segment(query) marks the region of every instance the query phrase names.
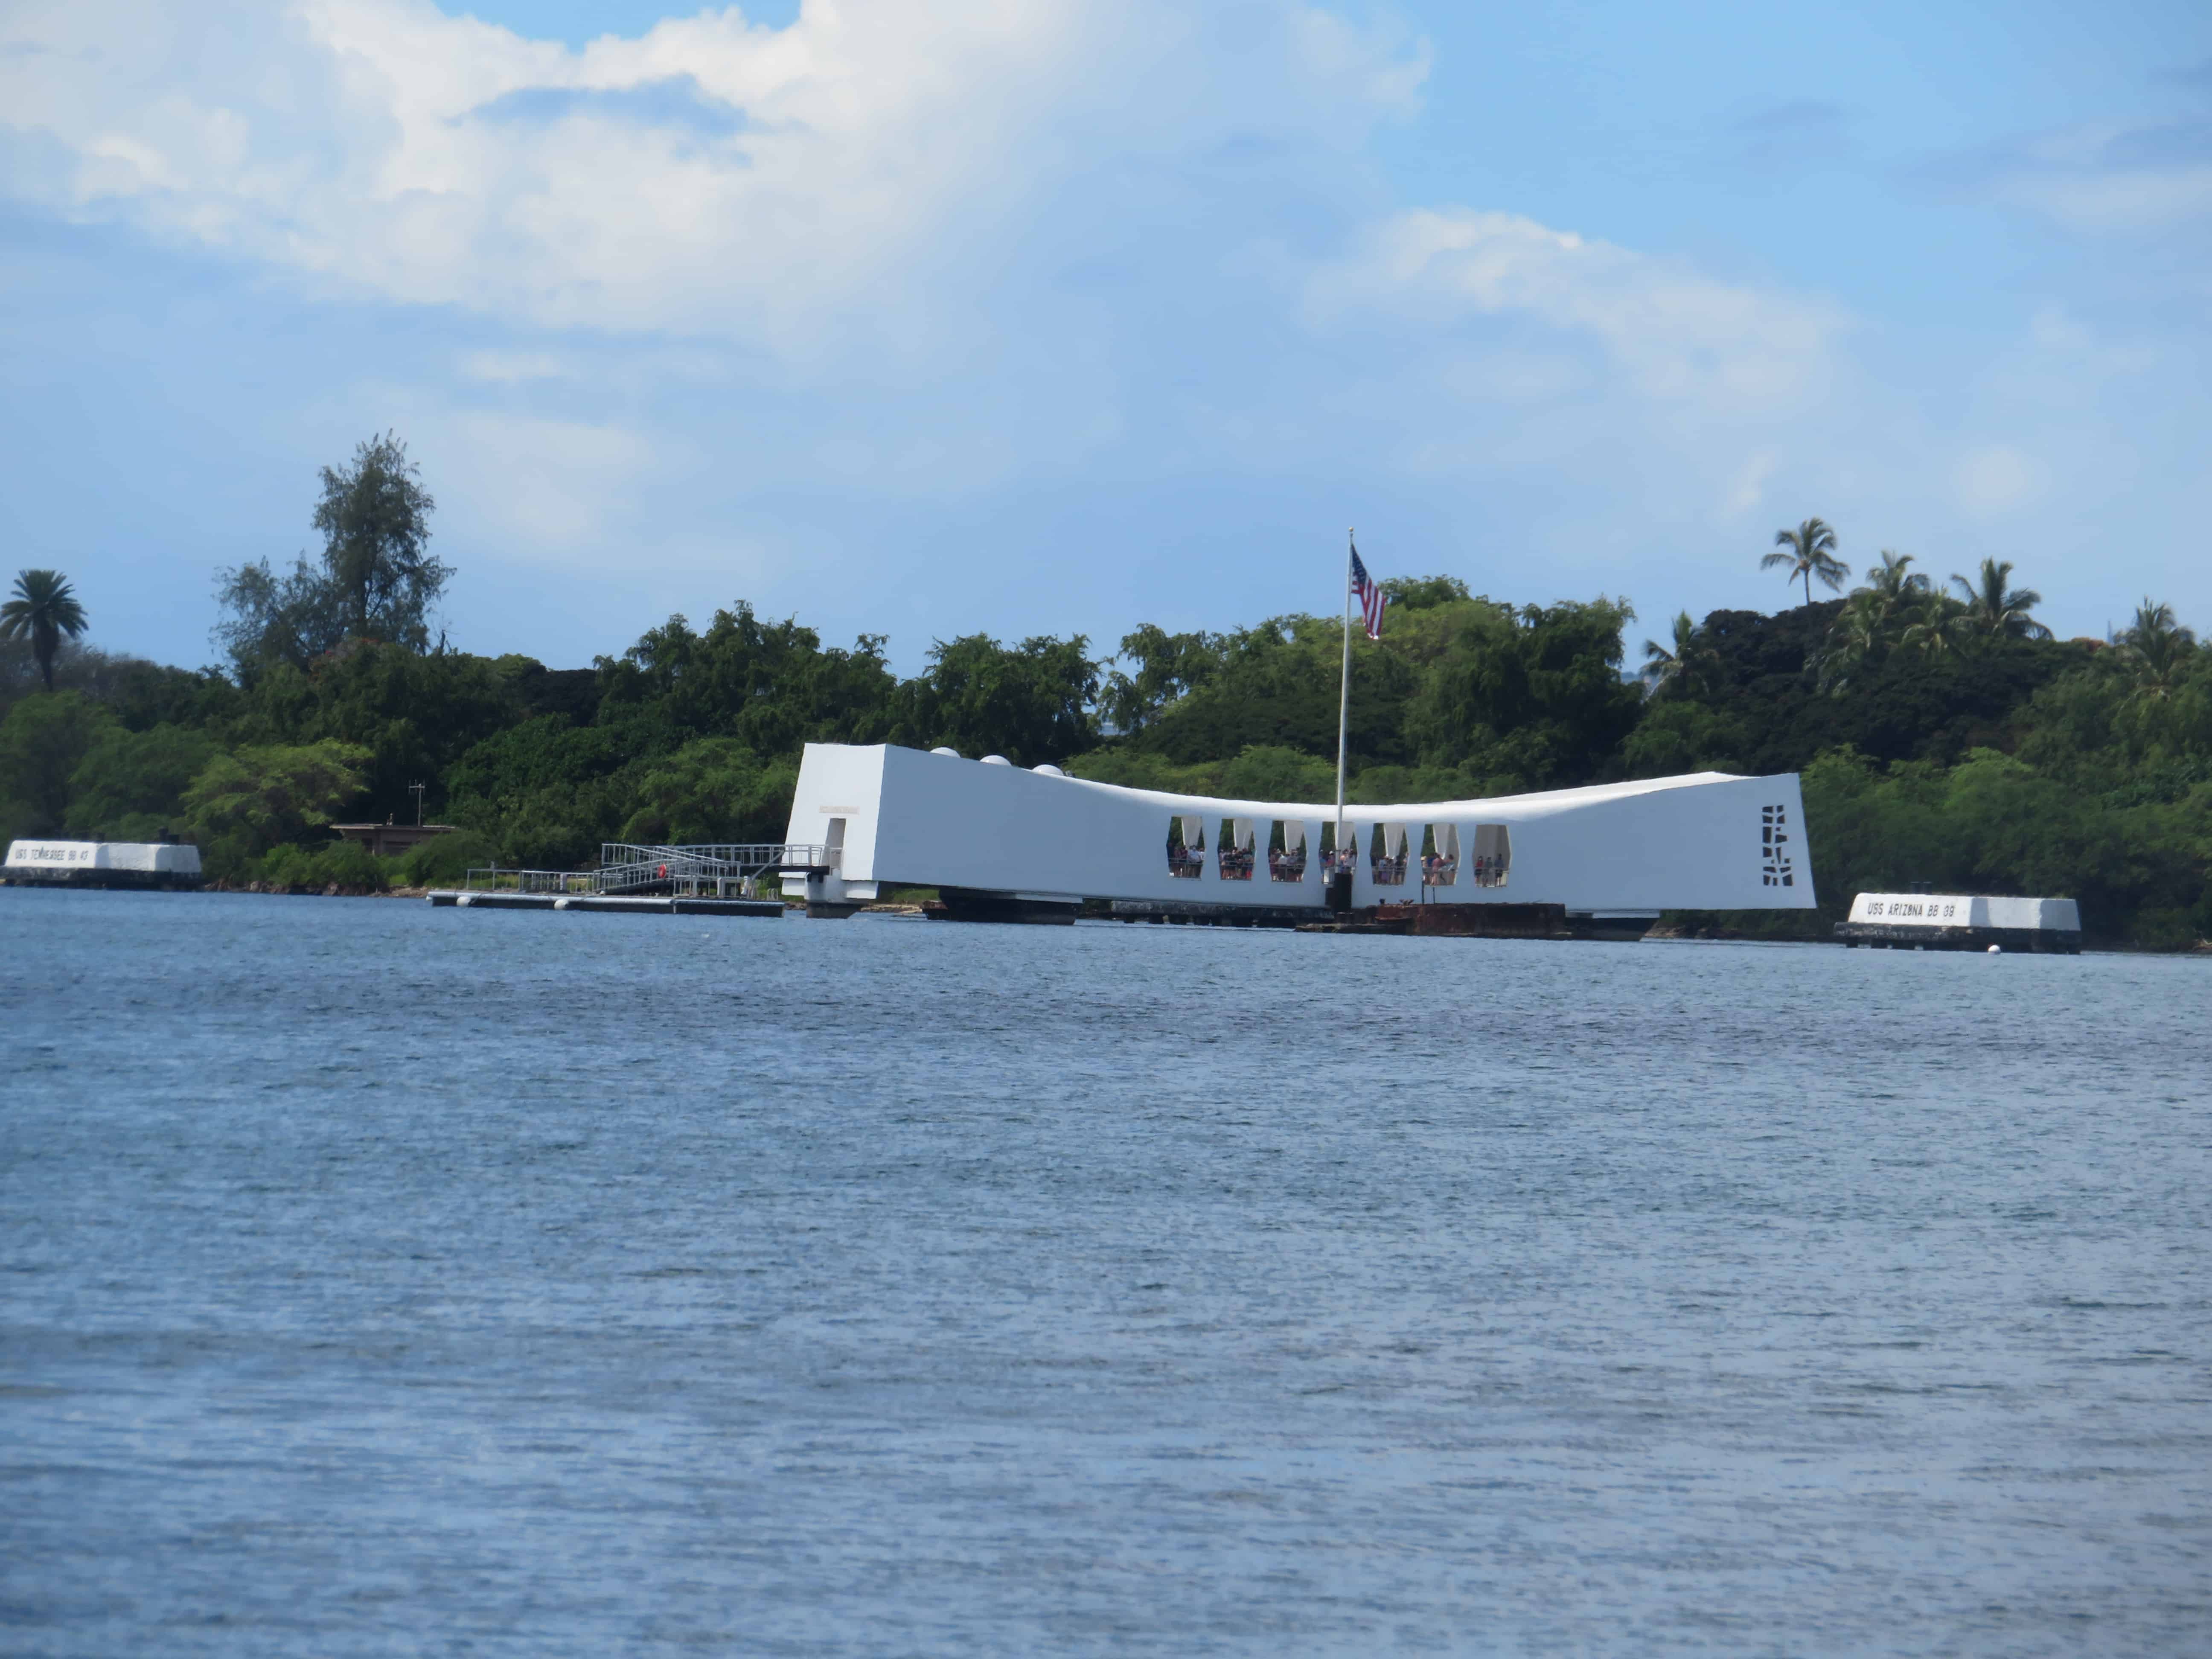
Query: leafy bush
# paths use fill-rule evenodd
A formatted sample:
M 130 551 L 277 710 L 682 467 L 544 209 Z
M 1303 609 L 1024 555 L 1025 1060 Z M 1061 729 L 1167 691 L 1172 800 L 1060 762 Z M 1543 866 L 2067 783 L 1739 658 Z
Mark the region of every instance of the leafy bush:
M 797 770 L 787 763 L 766 763 L 732 738 L 703 738 L 692 743 L 646 769 L 634 787 L 633 798 L 640 803 L 620 832 L 620 840 L 640 843 L 772 842 L 784 840 Z
M 343 891 L 382 891 L 388 883 L 384 864 L 357 842 L 336 840 L 322 845 L 289 843 L 273 848 L 258 861 L 257 878 L 268 886 L 295 892 L 320 892 L 334 884 Z
M 1284 746 L 1253 744 L 1246 747 L 1222 769 L 1218 792 L 1226 795 L 1259 801 L 1297 802 L 1333 799 L 1334 786 L 1334 769 L 1328 762 Z
M 1656 699 L 1624 744 L 1623 753 L 1630 776 L 1641 779 L 1709 770 L 1735 773 L 1744 769 L 1738 757 L 1747 747 L 1741 720 L 1698 702 L 1684 699 Z
M 494 848 L 486 838 L 469 830 L 458 830 L 419 844 L 396 861 L 395 878 L 398 884 L 411 887 L 447 886 L 459 884 L 471 867 L 483 867 L 493 862 Z
M 360 793 L 365 750 L 327 740 L 309 745 L 247 748 L 215 757 L 186 789 L 181 805 L 202 852 L 204 870 L 216 878 L 249 878 L 260 855 L 276 845 L 300 841 L 331 822 L 341 807 Z

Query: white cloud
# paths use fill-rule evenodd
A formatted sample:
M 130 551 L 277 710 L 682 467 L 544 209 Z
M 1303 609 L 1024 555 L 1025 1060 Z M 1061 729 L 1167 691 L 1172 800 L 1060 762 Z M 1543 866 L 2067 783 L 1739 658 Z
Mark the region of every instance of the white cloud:
M 0 25 L 0 124 L 44 143 L 10 167 L 13 189 L 80 218 L 111 218 L 400 301 L 457 306 L 542 325 L 714 335 L 799 357 L 860 334 L 874 355 L 927 346 L 936 307 L 974 305 L 975 271 L 954 251 L 998 246 L 1018 231 L 1024 203 L 1083 146 L 1060 142 L 1088 125 L 1117 122 L 1125 151 L 1158 154 L 1252 114 L 1249 97 L 1190 95 L 1205 72 L 1182 9 L 1162 0 L 988 0 L 951 6 L 901 0 L 810 0 L 787 28 L 750 25 L 736 8 L 662 21 L 638 40 L 603 37 L 576 51 L 441 12 L 424 0 L 210 0 L 183 9 L 156 0 L 33 0 Z M 1261 8 L 1249 33 L 1273 118 L 1358 134 L 1413 107 L 1426 64 L 1423 48 L 1355 31 L 1307 7 Z M 1130 122 L 1133 104 L 1164 118 Z
M 1698 401 L 1742 411 L 1802 405 L 1825 386 L 1829 346 L 1843 319 L 1820 302 L 1711 280 L 1686 266 L 1505 213 L 1456 209 L 1401 212 L 1378 226 L 1356 256 L 1319 275 L 1312 289 L 1312 307 L 1319 319 L 1367 308 L 1437 325 L 1470 316 L 1524 318 L 1597 343 L 1638 394 L 1669 402 Z
M 2081 125 L 2034 135 L 1998 147 L 1966 163 L 1994 199 L 2047 216 L 2069 229 L 2090 234 L 2156 232 L 2212 216 L 2212 128 L 2203 125 L 2132 128 L 2108 124 Z
M 50 216 L 120 228 L 239 270 L 238 307 L 289 306 L 289 336 L 318 348 L 281 403 L 208 417 L 295 430 L 307 404 L 316 446 L 396 424 L 433 468 L 447 545 L 470 565 L 606 580 L 619 607 L 783 593 L 800 607 L 935 605 L 949 557 L 1010 615 L 1027 582 L 1069 605 L 1126 580 L 1148 608 L 1163 589 L 1146 559 L 1183 537 L 1210 550 L 1171 590 L 1207 626 L 1217 581 L 1271 607 L 1309 602 L 1270 566 L 1256 581 L 1235 573 L 1310 519 L 1419 524 L 1437 550 L 1405 556 L 1528 597 L 1634 579 L 1649 609 L 1769 594 L 1753 572 L 1772 526 L 1818 512 L 1844 525 L 1855 563 L 1875 544 L 1936 546 L 2000 524 L 2007 549 L 2104 546 L 2146 477 L 2202 477 L 2183 453 L 2202 413 L 2202 351 L 2176 352 L 2157 319 L 2065 295 L 2008 340 L 1861 323 L 1826 299 L 1638 250 L 1597 233 L 1625 216 L 1594 191 L 1567 223 L 1445 202 L 1401 212 L 1375 131 L 1419 112 L 1429 60 L 1421 40 L 1289 0 L 1214 8 L 1135 0 L 811 0 L 781 30 L 721 9 L 572 50 L 402 0 L 15 0 L 0 10 L 0 191 Z M 2187 143 L 2076 135 L 2076 149 L 2007 150 L 2002 185 L 2075 222 L 2142 223 L 2193 209 Z M 1745 124 L 1748 133 L 1838 137 L 1834 111 L 1793 105 Z M 126 285 L 127 237 L 80 239 Z
M 2073 229 L 2094 232 L 2156 229 L 2212 214 L 2212 165 L 2160 169 L 2134 169 L 2100 173 L 2031 173 L 2008 179 L 1998 188 L 2000 198 L 2040 211 Z
M 1711 547 L 1742 534 L 1749 514 L 1812 489 L 1832 501 L 1844 410 L 1856 395 L 1838 349 L 1850 321 L 1821 298 L 1717 279 L 1688 264 L 1509 214 L 1459 208 L 1401 212 L 1377 224 L 1309 283 L 1305 310 L 1311 328 L 1372 367 L 1358 386 L 1338 398 L 1349 428 L 1392 435 L 1382 463 L 1426 487 L 1449 484 L 1528 525 L 1516 564 L 1571 562 L 1593 574 L 1629 570 L 1656 545 Z

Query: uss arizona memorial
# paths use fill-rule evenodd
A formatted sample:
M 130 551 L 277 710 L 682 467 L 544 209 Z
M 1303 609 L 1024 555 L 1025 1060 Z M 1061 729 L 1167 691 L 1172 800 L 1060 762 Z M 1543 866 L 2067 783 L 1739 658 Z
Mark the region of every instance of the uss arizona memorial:
M 1758 778 L 1707 773 L 1485 799 L 1345 807 L 1342 851 L 1336 846 L 1334 805 L 1179 794 L 1075 779 L 1048 765 L 1022 769 L 995 756 L 968 760 L 951 751 L 809 744 L 805 750 L 786 840 L 825 849 L 814 870 L 786 873 L 783 891 L 830 912 L 874 900 L 886 886 L 930 886 L 1004 900 L 1059 905 L 1088 897 L 1263 908 L 1324 907 L 1328 875 L 1349 869 L 1352 907 L 1403 902 L 1559 905 L 1571 916 L 1652 917 L 1663 909 L 1813 908 L 1815 902 L 1796 775 Z

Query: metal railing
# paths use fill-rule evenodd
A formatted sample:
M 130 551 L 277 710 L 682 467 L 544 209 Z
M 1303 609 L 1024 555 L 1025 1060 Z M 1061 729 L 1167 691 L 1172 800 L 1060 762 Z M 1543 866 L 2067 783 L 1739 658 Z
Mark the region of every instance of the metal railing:
M 483 866 L 468 869 L 463 884 L 467 890 L 511 890 L 524 894 L 603 896 L 663 891 L 682 896 L 730 896 L 732 888 L 745 897 L 755 895 L 760 877 L 771 873 L 834 872 L 842 865 L 842 848 L 808 843 L 725 843 L 683 846 L 604 842 L 599 868 L 580 872 L 561 872 Z

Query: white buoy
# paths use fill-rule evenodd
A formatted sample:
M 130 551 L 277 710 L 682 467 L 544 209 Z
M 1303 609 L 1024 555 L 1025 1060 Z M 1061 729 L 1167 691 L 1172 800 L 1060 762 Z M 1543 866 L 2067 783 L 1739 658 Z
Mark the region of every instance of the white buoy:
M 1987 947 L 1986 954 L 2002 954 L 2002 947 L 1996 944 L 1992 944 Z

